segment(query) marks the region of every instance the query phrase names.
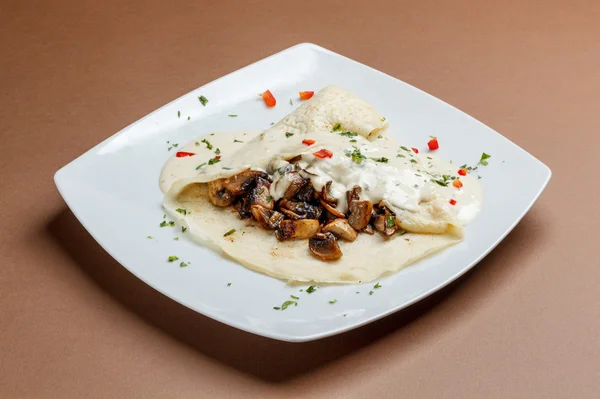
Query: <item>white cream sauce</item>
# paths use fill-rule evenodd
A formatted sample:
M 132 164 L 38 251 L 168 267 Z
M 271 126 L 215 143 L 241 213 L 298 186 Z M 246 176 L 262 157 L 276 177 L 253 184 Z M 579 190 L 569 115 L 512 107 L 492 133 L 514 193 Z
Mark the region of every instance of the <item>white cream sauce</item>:
M 449 225 L 462 226 L 473 220 L 480 211 L 482 200 L 481 188 L 477 180 L 470 176 L 458 176 L 458 167 L 439 159 L 430 152 L 415 154 L 408 145 L 402 146 L 384 131 L 370 140 L 359 135 L 351 137 L 328 131 L 286 134 L 286 127 L 278 124 L 265 132 L 248 132 L 218 133 L 198 138 L 177 150 L 194 152 L 194 156 L 178 158 L 174 155 L 166 163 L 160 176 L 160 188 L 166 193 L 174 181 L 184 178 L 193 178 L 199 182 L 208 182 L 218 178 L 231 176 L 249 168 L 266 171 L 271 166 L 276 168 L 285 167 L 285 160 L 301 155 L 300 165 L 307 173 L 301 172 L 305 177 L 309 177 L 316 190 L 320 190 L 328 181 L 332 181 L 330 195 L 338 199 L 338 209 L 342 212 L 347 211 L 346 192 L 358 184 L 362 188 L 361 199 L 367 199 L 376 204 L 382 201 L 394 212 L 402 227 L 411 232 L 433 233 L 445 231 Z M 286 177 L 276 171 L 272 176 L 274 181 L 270 193 L 276 201 L 282 196 L 287 184 L 280 180 Z M 326 149 L 334 153 L 332 157 L 321 159 L 312 155 L 321 149 Z M 220 161 L 209 166 L 208 161 L 215 158 L 217 147 L 220 151 Z M 459 189 L 454 187 L 452 182 L 458 178 L 464 185 Z M 301 142 L 305 139 L 312 139 L 316 142 L 309 146 Z M 209 141 L 213 149 L 208 149 L 203 139 Z M 450 205 L 450 200 L 456 200 L 456 205 Z M 448 185 L 442 186 L 434 181 Z

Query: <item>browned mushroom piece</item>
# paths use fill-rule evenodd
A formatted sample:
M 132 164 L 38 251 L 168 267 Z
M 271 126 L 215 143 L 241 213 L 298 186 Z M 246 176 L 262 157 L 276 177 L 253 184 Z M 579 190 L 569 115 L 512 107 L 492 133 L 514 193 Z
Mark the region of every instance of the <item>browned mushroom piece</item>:
M 285 174 L 283 179 L 278 182 L 285 180 L 288 185 L 284 193 L 283 198 L 288 199 L 292 199 L 298 192 L 298 191 L 308 183 L 308 180 L 304 179 L 298 172 L 290 172 Z
M 336 239 L 334 235 L 330 232 L 324 233 L 318 233 L 309 239 L 309 248 L 313 254 L 317 256 L 323 260 L 332 260 L 339 259 L 343 254 L 339 247 Z
M 276 231 L 276 237 L 281 241 L 289 239 L 308 239 L 317 233 L 320 227 L 318 219 L 304 219 L 302 220 L 282 220 L 279 225 Z
M 215 206 L 224 207 L 231 205 L 235 199 L 235 195 L 230 191 L 224 187 L 224 179 L 218 179 L 208 183 L 207 188 L 209 201 Z
M 348 220 L 350 225 L 356 230 L 361 230 L 367 226 L 371 218 L 371 214 L 373 209 L 373 205 L 371 201 L 367 200 L 354 200 L 349 203 L 349 213 Z
M 349 204 L 353 201 L 358 200 L 361 198 L 359 196 L 362 190 L 360 186 L 355 185 L 352 190 L 350 190 L 346 192 L 347 198 L 347 203 Z
M 307 184 L 298 191 L 295 198 L 303 202 L 311 202 L 314 198 L 315 191 L 312 185 L 313 184 Z
M 374 229 L 372 225 L 370 224 L 369 223 L 366 227 L 361 230 L 363 232 L 367 234 L 372 235 L 374 234 Z
M 321 199 L 331 204 L 337 205 L 338 201 L 338 199 L 330 196 L 330 189 L 332 182 L 333 181 L 329 181 L 322 187 L 321 194 Z
M 264 179 L 268 179 L 268 175 L 262 171 L 250 170 L 246 170 L 234 176 L 227 178 L 223 181 L 223 186 L 229 191 L 235 195 L 241 195 L 248 192 L 252 188 L 255 183 L 255 178 L 260 177 Z
M 345 214 L 341 213 L 337 209 L 327 202 L 322 198 L 319 201 L 324 208 L 334 216 L 337 218 L 346 218 Z
M 382 208 L 384 212 L 383 214 L 380 214 L 373 217 L 373 224 L 376 230 L 380 232 L 389 237 L 395 233 L 397 229 L 395 218 L 386 208 Z
M 330 222 L 323 227 L 321 231 L 325 233 L 326 232 L 330 232 L 337 237 L 351 242 L 356 240 L 358 235 L 357 231 L 352 228 L 346 219 L 339 218 Z
M 259 205 L 252 205 L 250 208 L 252 215 L 259 223 L 262 227 L 268 230 L 275 230 L 279 225 L 284 218 L 284 215 L 276 211 L 270 210 L 263 207 Z
M 252 191 L 251 195 L 251 199 L 252 205 L 259 205 L 267 209 L 272 210 L 274 206 L 274 202 L 271 197 L 269 189 L 270 187 L 270 183 L 261 177 L 257 177 L 256 180 L 256 187 Z
M 319 219 L 322 213 L 322 209 L 318 206 L 313 205 L 303 202 L 283 199 L 278 203 L 278 207 L 280 211 L 289 217 L 294 220 L 305 219 Z

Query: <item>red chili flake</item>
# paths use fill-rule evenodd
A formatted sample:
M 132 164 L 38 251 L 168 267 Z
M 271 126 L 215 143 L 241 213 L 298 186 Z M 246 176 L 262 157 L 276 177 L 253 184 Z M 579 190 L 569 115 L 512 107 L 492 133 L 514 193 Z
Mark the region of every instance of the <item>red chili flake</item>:
M 310 139 L 304 139 L 302 142 L 302 144 L 304 144 L 308 146 L 312 145 L 317 141 Z
M 220 155 L 216 155 L 215 158 L 215 159 L 219 159 L 222 157 Z
M 327 158 L 331 158 L 333 155 L 334 154 L 330 151 L 326 149 L 322 149 L 312 154 L 314 155 L 314 156 L 321 159 Z
M 452 205 L 456 205 L 456 200 L 452 199 L 448 202 Z
M 271 94 L 270 90 L 266 90 L 265 92 L 261 94 L 261 96 L 263 99 L 267 107 L 274 107 L 276 104 L 276 100 L 272 93 Z
M 188 152 L 180 151 L 176 153 L 176 157 L 186 157 L 193 156 L 196 154 L 192 152 Z
M 458 189 L 463 187 L 463 183 L 458 179 L 457 179 L 453 181 L 452 185 L 456 188 L 458 188 Z
M 314 91 L 302 91 L 298 93 L 300 94 L 299 95 L 300 99 L 305 100 L 307 100 L 313 97 L 314 93 Z
M 419 152 L 420 151 L 416 148 L 412 147 L 412 149 L 417 155 Z
M 437 139 L 438 138 L 434 137 L 427 143 L 429 148 L 429 150 L 436 150 L 439 148 L 439 144 Z
M 458 174 L 462 176 L 466 176 L 467 174 L 467 170 L 465 169 L 459 169 L 458 172 Z

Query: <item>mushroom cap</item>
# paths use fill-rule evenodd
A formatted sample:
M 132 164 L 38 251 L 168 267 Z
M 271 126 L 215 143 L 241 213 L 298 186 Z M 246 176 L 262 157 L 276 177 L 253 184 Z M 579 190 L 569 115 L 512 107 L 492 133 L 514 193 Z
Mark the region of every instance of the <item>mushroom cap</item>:
M 358 236 L 357 231 L 352 228 L 346 219 L 339 218 L 332 221 L 327 224 L 322 228 L 322 232 L 330 232 L 337 237 L 351 242 L 356 240 Z
M 339 247 L 336 239 L 334 235 L 330 232 L 324 233 L 318 233 L 309 239 L 309 248 L 313 254 L 324 260 L 332 260 L 339 259 L 343 254 Z

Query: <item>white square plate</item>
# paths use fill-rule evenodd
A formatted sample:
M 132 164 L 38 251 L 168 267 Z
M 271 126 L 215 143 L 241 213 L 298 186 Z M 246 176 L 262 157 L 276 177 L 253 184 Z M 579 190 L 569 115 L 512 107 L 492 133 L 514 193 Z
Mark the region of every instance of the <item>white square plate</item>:
M 257 334 L 285 341 L 308 341 L 350 330 L 400 310 L 447 285 L 471 268 L 489 252 L 511 231 L 540 195 L 552 175 L 548 167 L 496 132 L 448 104 L 388 75 L 312 44 L 300 44 L 232 73 L 191 92 L 159 109 L 104 141 L 57 172 L 54 180 L 65 201 L 82 224 L 106 251 L 136 276 L 163 294 L 196 311 L 221 322 Z M 299 106 L 298 91 L 319 90 L 328 85 L 340 85 L 364 98 L 389 120 L 391 132 L 402 142 L 424 150 L 430 134 L 439 137 L 440 147 L 436 154 L 457 164 L 476 164 L 484 150 L 492 156 L 487 167 L 478 167 L 484 194 L 483 212 L 467 229 L 465 241 L 380 280 L 381 288 L 374 289 L 372 284 L 321 287 L 311 294 L 283 282 L 252 271 L 225 257 L 186 238 L 179 226 L 159 228 L 163 218 L 158 180 L 162 165 L 173 153 L 166 142 L 183 144 L 202 134 L 221 131 L 265 129 Z M 276 108 L 268 109 L 257 94 L 269 88 L 278 100 Z M 291 295 L 299 296 L 299 304 L 282 311 L 272 309 L 289 299 Z M 192 263 L 182 269 L 177 262 L 166 262 L 170 254 Z M 198 99 L 201 94 L 210 100 L 205 107 Z

